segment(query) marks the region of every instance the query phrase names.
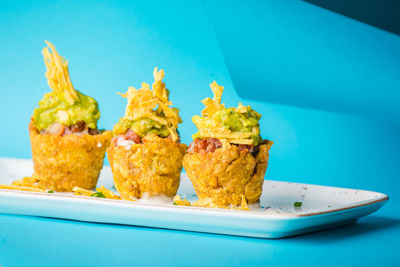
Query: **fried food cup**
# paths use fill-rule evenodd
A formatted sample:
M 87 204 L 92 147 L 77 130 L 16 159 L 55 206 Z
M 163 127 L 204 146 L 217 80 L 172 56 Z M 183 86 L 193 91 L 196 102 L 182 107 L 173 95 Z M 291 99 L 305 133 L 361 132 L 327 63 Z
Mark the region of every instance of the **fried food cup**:
M 257 203 L 262 193 L 264 177 L 267 168 L 269 155 L 269 151 L 273 143 L 272 141 L 265 140 L 259 147 L 257 152 L 251 154 L 248 150 L 240 151 L 237 145 L 229 144 L 225 147 L 219 148 L 212 152 L 207 152 L 203 150 L 197 153 L 190 153 L 185 155 L 183 163 L 186 172 L 201 202 L 208 203 L 219 206 L 239 206 L 242 201 L 242 196 L 244 196 L 248 204 Z
M 115 187 L 120 194 L 121 198 L 127 200 L 139 199 L 146 195 L 150 197 L 159 196 L 174 197 L 177 191 L 180 183 L 180 175 L 182 168 L 182 161 L 187 148 L 185 144 L 175 142 L 167 138 L 162 138 L 155 135 L 149 135 L 142 138 L 142 143 L 126 145 L 120 145 L 116 146 L 113 142 L 107 152 L 109 161 L 112 169 Z
M 106 150 L 110 144 L 112 134 L 109 130 L 96 135 L 91 135 L 87 134 L 77 135 L 73 134 L 64 136 L 48 134 L 41 134 L 31 122 L 29 126 L 29 132 L 31 144 L 34 171 L 33 176 L 38 178 L 40 186 L 57 191 L 72 191 L 72 188 L 76 186 L 87 189 L 92 189 L 96 186 L 103 163 Z

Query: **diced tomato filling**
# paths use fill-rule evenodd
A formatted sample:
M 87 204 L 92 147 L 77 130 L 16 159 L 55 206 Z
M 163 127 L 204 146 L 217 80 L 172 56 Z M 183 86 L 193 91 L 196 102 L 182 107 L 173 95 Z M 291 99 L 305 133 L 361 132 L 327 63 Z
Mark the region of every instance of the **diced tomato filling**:
M 201 151 L 209 152 L 213 152 L 217 149 L 222 147 L 222 145 L 219 139 L 215 138 L 210 138 L 202 139 L 198 138 L 193 141 L 190 145 L 187 152 L 192 154 L 194 153 L 198 153 Z M 240 144 L 236 146 L 238 146 L 239 152 L 247 150 L 249 153 L 253 153 L 255 151 L 253 145 L 244 145 Z
M 101 133 L 98 129 L 94 129 L 87 127 L 85 122 L 83 121 L 78 121 L 77 123 L 69 127 L 66 126 L 60 123 L 55 123 L 51 124 L 48 128 L 41 131 L 41 134 L 47 134 L 65 136 L 63 135 L 78 134 L 85 134 L 96 135 Z

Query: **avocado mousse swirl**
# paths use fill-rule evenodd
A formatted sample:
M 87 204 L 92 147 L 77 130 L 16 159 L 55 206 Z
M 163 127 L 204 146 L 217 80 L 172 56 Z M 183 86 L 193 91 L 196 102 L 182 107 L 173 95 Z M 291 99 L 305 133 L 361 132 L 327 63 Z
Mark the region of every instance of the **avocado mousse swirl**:
M 172 107 L 172 103 L 169 99 L 169 92 L 162 80 L 164 76 L 164 70 L 158 71 L 157 66 L 153 72 L 155 80 L 151 90 L 149 84 L 143 82 L 141 89 L 136 89 L 133 87 L 129 87 L 127 92 L 119 95 L 127 98 L 127 104 L 125 114 L 113 128 L 113 132 L 114 136 L 125 134 L 129 129 L 142 138 L 147 135 L 154 134 L 164 138 L 170 136 L 173 141 L 179 141 L 179 135 L 177 131 L 178 125 L 182 121 L 179 115 L 179 109 Z
M 94 98 L 85 95 L 74 88 L 71 81 L 68 68 L 68 61 L 59 55 L 54 45 L 47 41 L 45 41 L 48 46 L 43 49 L 42 52 L 47 70 L 45 74 L 49 86 L 53 91 L 44 95 L 43 99 L 39 101 L 39 107 L 34 110 L 33 117 L 33 123 L 39 131 L 46 129 L 53 124 L 58 123 L 68 127 L 84 122 L 86 126 L 92 129 L 97 129 L 97 122 L 100 117 L 100 113 L 98 108 L 98 104 Z
M 215 81 L 210 85 L 214 95 L 213 99 L 208 97 L 201 102 L 206 106 L 202 111 L 202 116 L 193 116 L 192 120 L 198 129 L 198 132 L 192 136 L 193 140 L 200 139 L 215 138 L 219 139 L 222 143 L 226 142 L 241 145 L 251 145 L 256 146 L 262 142 L 260 134 L 259 122 L 261 115 L 255 111 L 249 106 L 243 106 L 240 102 L 238 108 L 226 108 L 224 104 L 221 104 L 221 98 L 223 91 L 223 86 L 219 86 Z

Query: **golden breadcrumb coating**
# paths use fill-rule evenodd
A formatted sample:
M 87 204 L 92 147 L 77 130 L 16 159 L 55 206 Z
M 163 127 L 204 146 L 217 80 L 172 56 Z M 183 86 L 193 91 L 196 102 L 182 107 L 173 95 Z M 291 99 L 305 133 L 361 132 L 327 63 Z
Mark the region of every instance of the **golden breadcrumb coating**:
M 113 174 L 115 186 L 122 199 L 130 200 L 133 198 L 141 198 L 144 192 L 151 196 L 164 195 L 172 198 L 176 193 L 180 182 L 180 175 L 182 167 L 182 162 L 187 146 L 184 144 L 178 143 L 167 138 L 162 138 L 155 135 L 149 135 L 142 138 L 142 143 L 136 144 L 132 144 L 128 147 L 122 145 L 116 146 L 112 143 L 110 147 L 107 151 L 109 160 Z
M 92 189 L 96 186 L 99 175 L 101 171 L 106 150 L 110 143 L 112 136 L 111 131 L 104 131 L 103 133 L 96 135 L 82 134 L 84 135 L 73 135 L 75 134 L 60 136 L 61 135 L 40 134 L 31 121 L 29 129 L 32 151 L 32 155 L 34 166 L 34 172 L 33 176 L 39 179 L 40 186 L 57 191 L 71 191 L 76 186 L 88 189 Z
M 265 140 L 259 147 L 259 151 L 255 157 L 246 150 L 239 152 L 237 145 L 229 144 L 212 152 L 207 152 L 203 150 L 198 153 L 190 154 L 186 154 L 183 161 L 183 165 L 187 174 L 190 179 L 199 198 L 204 203 L 208 202 L 218 206 L 227 206 L 232 205 L 237 206 L 241 205 L 243 195 L 249 204 L 257 202 L 262 194 L 262 186 L 264 181 L 264 177 L 267 167 L 269 155 L 269 151 L 273 142 Z

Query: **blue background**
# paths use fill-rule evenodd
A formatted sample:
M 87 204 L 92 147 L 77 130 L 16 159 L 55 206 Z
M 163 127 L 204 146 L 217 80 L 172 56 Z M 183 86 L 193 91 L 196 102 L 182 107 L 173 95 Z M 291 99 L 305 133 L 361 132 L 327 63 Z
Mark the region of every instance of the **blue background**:
M 75 87 L 98 100 L 101 111 L 100 127 L 110 129 L 124 112 L 125 100 L 114 93 L 127 91 L 128 86 L 139 87 L 142 81 L 153 82 L 152 72 L 155 65 L 166 70 L 165 80 L 175 106 L 180 108 L 184 123 L 179 127 L 183 142 L 190 143 L 195 129 L 190 118 L 202 110 L 201 99 L 211 95 L 208 84 L 214 80 L 225 86 L 223 99 L 228 106 L 236 106 L 239 101 L 250 105 L 262 114 L 261 127 L 263 137 L 274 141 L 266 179 L 281 180 L 373 190 L 388 194 L 391 199 L 383 209 L 351 226 L 282 240 L 269 240 L 143 228 L 7 215 L 0 215 L 0 265 L 7 266 L 32 264 L 39 265 L 66 265 L 75 263 L 103 265 L 135 263 L 139 265 L 205 265 L 218 263 L 222 266 L 249 264 L 352 265 L 400 265 L 397 256 L 400 234 L 399 196 L 400 104 L 400 37 L 304 2 L 294 1 L 199 2 L 89 1 L 1 1 L 0 6 L 0 57 L 1 119 L 4 128 L 0 140 L 0 156 L 31 158 L 27 127 L 31 114 L 44 93 L 49 91 L 44 75 L 45 69 L 41 52 L 45 39 L 54 43 L 61 54 L 69 60 L 71 78 Z

